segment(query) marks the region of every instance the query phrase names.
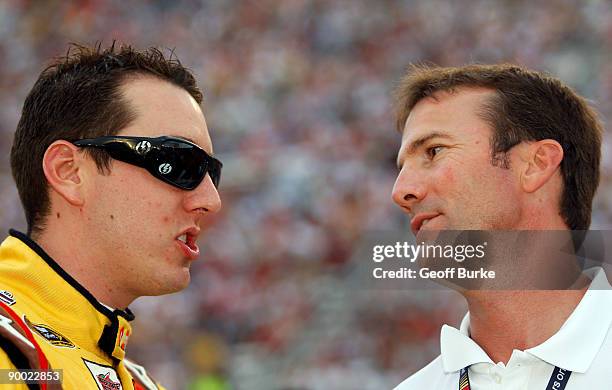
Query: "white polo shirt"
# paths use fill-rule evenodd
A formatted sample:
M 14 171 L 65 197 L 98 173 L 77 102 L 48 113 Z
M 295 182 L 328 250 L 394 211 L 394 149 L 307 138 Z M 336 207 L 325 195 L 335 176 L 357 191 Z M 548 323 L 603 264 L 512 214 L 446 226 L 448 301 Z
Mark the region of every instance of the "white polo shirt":
M 525 351 L 513 350 L 507 365 L 500 363 L 495 364 L 480 346 L 469 337 L 469 311 L 465 316 L 459 329 L 446 325 L 441 329 L 441 355 L 425 367 L 398 385 L 395 390 L 429 389 L 436 390 L 459 390 L 459 370 L 468 367 L 470 390 L 546 390 L 555 366 L 572 372 L 567 383 L 566 390 L 612 390 L 612 334 L 610 330 L 612 323 L 612 291 L 603 269 L 599 268 L 584 271 L 593 280 L 589 288 L 578 305 L 557 333 L 541 344 Z

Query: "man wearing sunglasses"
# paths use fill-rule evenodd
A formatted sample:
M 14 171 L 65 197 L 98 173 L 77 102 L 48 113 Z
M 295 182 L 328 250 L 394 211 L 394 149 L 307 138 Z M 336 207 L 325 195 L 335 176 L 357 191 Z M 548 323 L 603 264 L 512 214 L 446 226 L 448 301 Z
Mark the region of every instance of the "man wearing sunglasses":
M 212 144 L 201 108 L 202 96 L 193 76 L 178 60 L 153 49 L 138 51 L 126 46 L 118 48 L 113 45 L 106 49 L 75 46 L 43 71 L 25 101 L 11 152 L 11 167 L 25 212 L 28 228 L 26 233 L 10 230 L 10 236 L 0 245 L 0 368 L 49 370 L 63 369 L 63 388 L 155 389 L 159 387 L 141 367 L 125 359 L 126 346 L 132 331 L 129 323 L 134 317 L 127 306 L 138 297 L 173 293 L 186 287 L 190 279 L 190 266 L 201 254 L 196 242 L 208 220 L 221 206 L 218 190 L 222 164 L 213 154 Z

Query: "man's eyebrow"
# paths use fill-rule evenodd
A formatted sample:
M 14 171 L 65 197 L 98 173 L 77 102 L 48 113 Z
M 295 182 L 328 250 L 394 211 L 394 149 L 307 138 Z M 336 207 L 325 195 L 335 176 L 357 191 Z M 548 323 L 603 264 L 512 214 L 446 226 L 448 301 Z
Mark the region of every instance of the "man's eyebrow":
M 401 156 L 411 155 L 413 154 L 426 143 L 436 138 L 453 139 L 453 138 L 450 134 L 440 131 L 435 131 L 424 135 L 412 141 L 403 151 L 401 149 L 398 156 L 397 163 L 398 169 L 401 169 L 403 160 Z

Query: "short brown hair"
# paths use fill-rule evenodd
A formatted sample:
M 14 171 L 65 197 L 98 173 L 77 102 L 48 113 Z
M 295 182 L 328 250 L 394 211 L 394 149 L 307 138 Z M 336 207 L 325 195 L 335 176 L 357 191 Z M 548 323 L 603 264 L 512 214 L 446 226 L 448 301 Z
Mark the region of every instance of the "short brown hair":
M 42 169 L 43 156 L 50 144 L 57 140 L 75 140 L 116 134 L 135 119 L 135 114 L 122 96 L 120 88 L 128 77 L 138 75 L 153 76 L 185 89 L 200 104 L 202 100 L 202 95 L 191 72 L 183 66 L 172 52 L 167 56 L 155 48 L 139 51 L 128 45 L 116 46 L 114 41 L 111 46 L 103 49 L 100 44 L 90 47 L 71 43 L 66 55 L 56 59 L 42 71 L 25 101 L 11 151 L 11 168 L 24 209 L 28 228 L 28 235 L 42 231 L 45 218 L 49 214 L 50 204 L 47 182 Z M 110 157 L 102 151 L 88 150 L 100 171 L 104 172 L 110 170 Z
M 445 67 L 413 65 L 401 82 L 396 92 L 397 114 L 397 128 L 401 132 L 412 109 L 421 99 L 431 96 L 438 91 L 454 91 L 461 87 L 478 87 L 492 89 L 496 93 L 483 107 L 479 114 L 491 125 L 493 132 L 491 139 L 493 164 L 507 164 L 506 153 L 514 146 L 522 142 L 552 139 L 560 143 L 564 152 L 561 168 L 564 186 L 561 198 L 560 210 L 566 224 L 571 230 L 586 230 L 590 225 L 593 198 L 599 183 L 600 174 L 601 146 L 603 129 L 595 111 L 588 105 L 586 100 L 558 79 L 511 64 L 487 65 L 474 64 L 461 67 Z

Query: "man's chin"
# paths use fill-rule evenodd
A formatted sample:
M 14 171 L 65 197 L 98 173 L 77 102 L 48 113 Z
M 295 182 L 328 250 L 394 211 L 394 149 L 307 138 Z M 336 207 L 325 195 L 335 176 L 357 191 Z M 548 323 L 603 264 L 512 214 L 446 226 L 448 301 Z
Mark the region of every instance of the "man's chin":
M 163 280 L 159 280 L 157 287 L 154 291 L 149 291 L 147 295 L 152 296 L 159 296 L 179 292 L 183 290 L 189 286 L 190 280 L 190 272 L 188 267 L 186 267 L 181 269 L 171 278 L 169 274 L 163 275 L 167 277 Z
M 191 279 L 189 266 L 185 266 L 182 270 L 181 269 L 182 273 L 181 275 L 177 275 L 177 279 L 174 281 L 176 282 L 172 287 L 172 292 L 177 292 L 182 290 L 188 287 Z

